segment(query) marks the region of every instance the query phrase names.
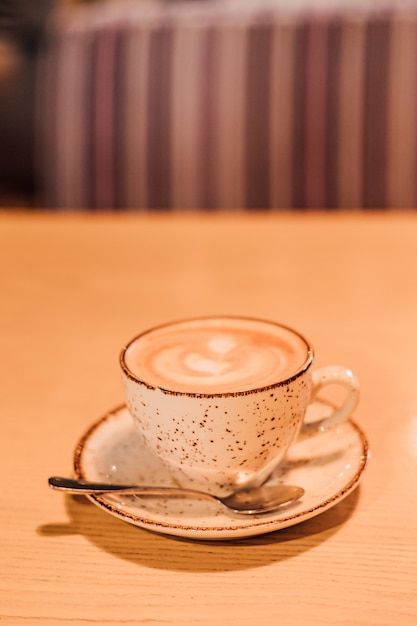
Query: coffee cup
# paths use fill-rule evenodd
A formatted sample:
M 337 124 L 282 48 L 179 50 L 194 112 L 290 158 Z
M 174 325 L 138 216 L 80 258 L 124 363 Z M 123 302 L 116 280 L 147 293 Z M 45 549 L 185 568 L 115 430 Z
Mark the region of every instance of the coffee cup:
M 174 479 L 183 487 L 203 490 L 216 495 L 223 496 L 240 489 L 258 486 L 265 482 L 282 460 L 291 445 L 303 437 L 317 436 L 347 419 L 358 405 L 359 385 L 353 373 L 347 367 L 327 366 L 312 371 L 313 347 L 299 332 L 279 323 L 243 317 L 217 316 L 197 318 L 173 322 L 150 329 L 133 338 L 121 352 L 120 362 L 127 406 L 147 447 L 166 465 Z M 331 414 L 320 417 L 312 423 L 305 420 L 306 410 L 321 389 L 330 384 L 340 385 L 345 389 L 344 398 Z

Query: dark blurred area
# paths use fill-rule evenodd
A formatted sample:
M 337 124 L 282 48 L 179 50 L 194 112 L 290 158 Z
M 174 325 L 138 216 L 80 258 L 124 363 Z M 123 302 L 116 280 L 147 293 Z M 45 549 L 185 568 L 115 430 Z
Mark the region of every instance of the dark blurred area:
M 35 74 L 36 58 L 42 38 L 47 18 L 57 0 L 0 0 L 0 176 L 0 205 L 20 205 L 28 206 L 33 202 L 34 184 L 34 120 Z

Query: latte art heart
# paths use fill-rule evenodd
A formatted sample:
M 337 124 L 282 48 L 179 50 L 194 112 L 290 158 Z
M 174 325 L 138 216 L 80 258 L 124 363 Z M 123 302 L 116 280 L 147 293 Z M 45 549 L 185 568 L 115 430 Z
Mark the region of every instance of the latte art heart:
M 152 330 L 138 338 L 128 349 L 125 357 L 128 368 L 135 376 L 149 385 L 182 393 L 225 393 L 248 390 L 271 385 L 292 375 L 301 367 L 306 358 L 307 348 L 303 339 L 281 327 L 255 320 L 227 318 L 211 318 L 174 324 Z

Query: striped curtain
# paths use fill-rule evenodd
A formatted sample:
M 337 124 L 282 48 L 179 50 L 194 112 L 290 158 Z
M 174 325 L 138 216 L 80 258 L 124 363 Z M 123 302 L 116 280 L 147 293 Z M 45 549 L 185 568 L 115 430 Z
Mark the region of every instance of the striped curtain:
M 186 9 L 170 4 L 149 9 L 83 9 L 51 23 L 39 68 L 38 129 L 38 172 L 43 204 L 57 208 L 104 209 L 285 209 L 403 208 L 417 205 L 417 11 L 340 11 L 307 13 L 272 10 L 223 11 L 206 3 Z

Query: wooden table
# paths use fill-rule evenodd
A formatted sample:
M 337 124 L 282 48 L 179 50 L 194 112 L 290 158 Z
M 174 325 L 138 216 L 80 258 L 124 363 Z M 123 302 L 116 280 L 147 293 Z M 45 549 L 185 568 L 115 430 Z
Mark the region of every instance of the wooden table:
M 211 215 L 68 215 L 9 213 L 0 213 L 1 304 L 0 311 L 1 355 L 0 409 L 1 413 L 0 622 L 6 625 L 133 624 L 240 625 L 313 624 L 394 626 L 417 624 L 417 214 L 397 213 Z M 50 492 L 46 482 L 50 474 L 71 474 L 74 444 L 91 423 L 123 401 L 118 362 L 119 348 L 135 333 L 151 325 L 176 318 L 209 313 L 244 314 L 282 321 L 301 329 L 315 344 L 317 365 L 336 362 L 351 366 L 361 381 L 362 395 L 355 417 L 369 438 L 373 455 L 359 488 L 331 510 L 310 520 L 275 533 L 227 542 L 194 542 L 152 533 L 114 518 L 83 499 Z

